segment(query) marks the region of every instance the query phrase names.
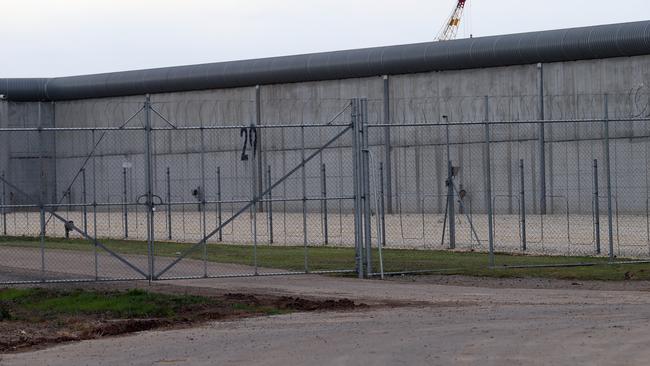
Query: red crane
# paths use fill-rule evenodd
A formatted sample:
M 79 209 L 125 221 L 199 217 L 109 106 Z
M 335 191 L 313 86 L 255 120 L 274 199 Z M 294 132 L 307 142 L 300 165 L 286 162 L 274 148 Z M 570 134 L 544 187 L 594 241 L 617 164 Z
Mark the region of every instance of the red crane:
M 452 40 L 456 38 L 459 27 L 463 14 L 467 0 L 457 0 L 457 3 L 450 16 L 447 22 L 440 31 L 437 37 L 437 40 L 440 41 Z

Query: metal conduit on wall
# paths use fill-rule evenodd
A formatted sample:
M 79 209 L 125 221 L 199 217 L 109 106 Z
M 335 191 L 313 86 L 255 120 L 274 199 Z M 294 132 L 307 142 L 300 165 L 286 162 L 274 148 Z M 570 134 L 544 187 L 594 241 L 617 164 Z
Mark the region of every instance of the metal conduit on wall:
M 0 79 L 0 92 L 6 99 L 16 101 L 65 100 L 121 96 L 155 93 L 227 88 L 270 84 L 328 80 L 449 70 L 454 70 L 604 58 L 632 56 L 650 54 L 650 21 L 637 22 L 465 39 L 452 41 L 423 43 L 301 55 L 142 70 L 46 79 L 40 78 Z

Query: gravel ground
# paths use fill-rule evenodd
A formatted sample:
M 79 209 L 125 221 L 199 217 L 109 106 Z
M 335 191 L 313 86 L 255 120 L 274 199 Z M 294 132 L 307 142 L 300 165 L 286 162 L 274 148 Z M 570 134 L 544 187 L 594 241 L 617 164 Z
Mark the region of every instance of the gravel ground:
M 458 276 L 447 278 L 448 284 L 441 284 L 441 277 L 400 278 L 390 281 L 362 280 L 313 276 L 221 279 L 215 280 L 183 281 L 155 284 L 161 288 L 187 289 L 192 292 L 209 292 L 268 293 L 320 298 L 347 298 L 377 306 L 354 311 L 303 313 L 208 324 L 199 328 L 143 332 L 128 336 L 72 343 L 34 352 L 2 356 L 1 365 L 186 365 L 285 365 L 302 364 L 325 365 L 549 365 L 645 365 L 650 354 L 647 344 L 650 340 L 650 283 L 637 282 L 634 288 L 617 285 L 598 289 L 604 283 L 583 283 L 581 287 L 568 281 L 526 280 L 494 280 L 470 279 Z
M 565 211 L 542 216 L 527 215 L 527 251 L 531 254 L 572 255 L 595 255 L 594 221 L 592 215 L 572 213 L 568 216 Z M 385 216 L 386 248 L 445 249 L 449 243 L 440 243 L 444 227 L 444 214 L 396 214 Z M 615 256 L 643 258 L 650 256 L 650 234 L 647 215 L 616 215 L 613 228 Z M 472 214 L 470 223 L 467 216 L 458 215 L 456 222 L 457 249 L 487 251 L 487 214 Z M 273 220 L 274 245 L 303 245 L 303 213 L 286 213 L 274 210 Z M 180 242 L 199 242 L 202 237 L 202 213 L 195 211 L 195 205 L 187 205 L 187 211 L 172 211 L 172 240 Z M 519 253 L 521 249 L 520 219 L 518 215 L 494 215 L 495 251 Z M 339 215 L 335 203 L 331 203 L 332 212 L 328 214 L 328 245 L 349 247 L 354 245 L 354 224 L 353 215 L 344 213 Z M 39 236 L 39 212 L 14 212 L 7 215 L 7 235 Z M 98 212 L 97 217 L 97 237 L 121 239 L 125 236 L 122 211 L 114 208 L 111 212 Z M 251 218 L 250 214 L 242 214 L 223 230 L 223 241 L 227 243 L 248 244 L 252 242 Z M 320 212 L 309 211 L 306 223 L 308 245 L 324 245 L 323 217 Z M 146 240 L 146 216 L 141 212 L 132 212 L 129 217 L 129 239 Z M 167 213 L 162 211 L 155 216 L 155 237 L 159 240 L 168 238 Z M 265 243 L 269 241 L 267 213 L 258 213 L 257 218 L 258 243 Z M 64 237 L 64 224 L 60 221 L 52 218 L 47 227 L 47 235 Z M 606 249 L 608 228 L 606 216 L 600 216 L 601 247 Z M 83 220 L 81 211 L 58 212 L 81 227 Z M 215 211 L 206 211 L 207 233 L 216 228 L 218 220 Z M 94 233 L 93 215 L 88 213 L 88 233 Z M 232 215 L 229 207 L 223 213 L 224 220 Z M 208 242 L 218 242 L 216 234 Z M 78 234 L 72 232 L 72 237 L 81 238 Z M 376 222 L 372 219 L 373 233 Z

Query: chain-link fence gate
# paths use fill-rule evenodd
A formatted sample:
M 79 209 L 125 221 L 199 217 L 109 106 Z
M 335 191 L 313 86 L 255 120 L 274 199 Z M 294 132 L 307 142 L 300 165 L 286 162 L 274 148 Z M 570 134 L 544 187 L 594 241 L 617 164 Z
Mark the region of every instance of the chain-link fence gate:
M 2 163 L 2 226 L 0 282 L 83 281 L 134 279 L 163 279 L 313 273 L 352 273 L 364 275 L 426 271 L 452 271 L 459 267 L 504 268 L 585 265 L 604 259 L 608 263 L 645 261 L 650 255 L 649 127 L 645 109 L 634 103 L 610 112 L 608 105 L 625 106 L 628 95 L 546 96 L 550 116 L 534 119 L 537 97 L 434 98 L 393 102 L 390 115 L 381 100 L 267 100 L 286 111 L 282 116 L 260 118 L 260 99 L 237 101 L 128 101 L 104 104 L 80 115 L 74 104 L 57 103 L 57 127 L 40 111 L 31 124 L 25 121 L 0 129 L 0 138 L 7 142 L 7 157 Z M 71 115 L 84 124 L 65 123 Z M 566 99 L 572 99 L 575 110 L 566 107 Z M 519 111 L 521 120 L 512 120 L 513 111 Z
M 332 101 L 325 124 L 301 121 L 283 124 L 217 125 L 207 123 L 200 114 L 183 121 L 174 118 L 176 104 L 149 101 L 120 106 L 120 110 L 131 108 L 130 114 L 117 127 L 54 127 L 41 124 L 36 127 L 12 126 L 1 130 L 12 141 L 10 163 L 2 176 L 2 266 L 0 283 L 190 278 L 315 273 L 341 273 L 358 271 L 361 244 L 355 234 L 362 218 L 353 209 L 358 203 L 357 184 L 360 155 L 356 125 L 360 125 L 358 102 Z M 321 247 L 342 248 L 345 252 L 332 260 L 317 250 Z

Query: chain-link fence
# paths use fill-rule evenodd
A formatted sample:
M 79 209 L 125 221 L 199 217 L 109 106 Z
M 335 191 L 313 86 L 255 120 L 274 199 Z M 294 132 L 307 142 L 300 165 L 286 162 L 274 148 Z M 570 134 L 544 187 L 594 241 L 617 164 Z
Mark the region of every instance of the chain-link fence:
M 8 144 L 2 172 L 0 282 L 197 278 L 206 277 L 345 272 L 363 274 L 448 270 L 467 264 L 484 267 L 583 264 L 603 258 L 609 261 L 644 260 L 650 256 L 650 224 L 648 95 L 618 95 L 547 96 L 544 101 L 534 96 L 395 100 L 387 107 L 385 100 L 326 100 L 150 101 L 57 103 L 56 126 L 39 104 L 38 123 L 27 119 L 0 129 L 0 137 Z M 282 112 L 260 116 L 264 107 Z
M 379 194 L 383 199 L 377 207 L 385 267 L 391 272 L 426 270 L 455 271 L 468 265 L 502 268 L 519 268 L 644 261 L 650 257 L 650 224 L 648 173 L 649 122 L 647 118 L 648 95 L 629 94 L 621 95 L 550 96 L 544 103 L 551 106 L 551 117 L 539 116 L 539 99 L 502 97 L 435 99 L 402 107 L 402 119 L 391 123 L 370 124 L 371 154 L 377 157 L 374 169 L 379 177 Z M 424 253 L 412 256 L 408 249 L 421 249 Z M 392 172 L 387 175 L 385 165 L 388 160 Z M 510 120 L 514 114 L 522 116 L 522 120 Z M 387 194 L 386 186 L 391 186 L 392 194 Z M 464 255 L 450 255 L 450 251 Z

